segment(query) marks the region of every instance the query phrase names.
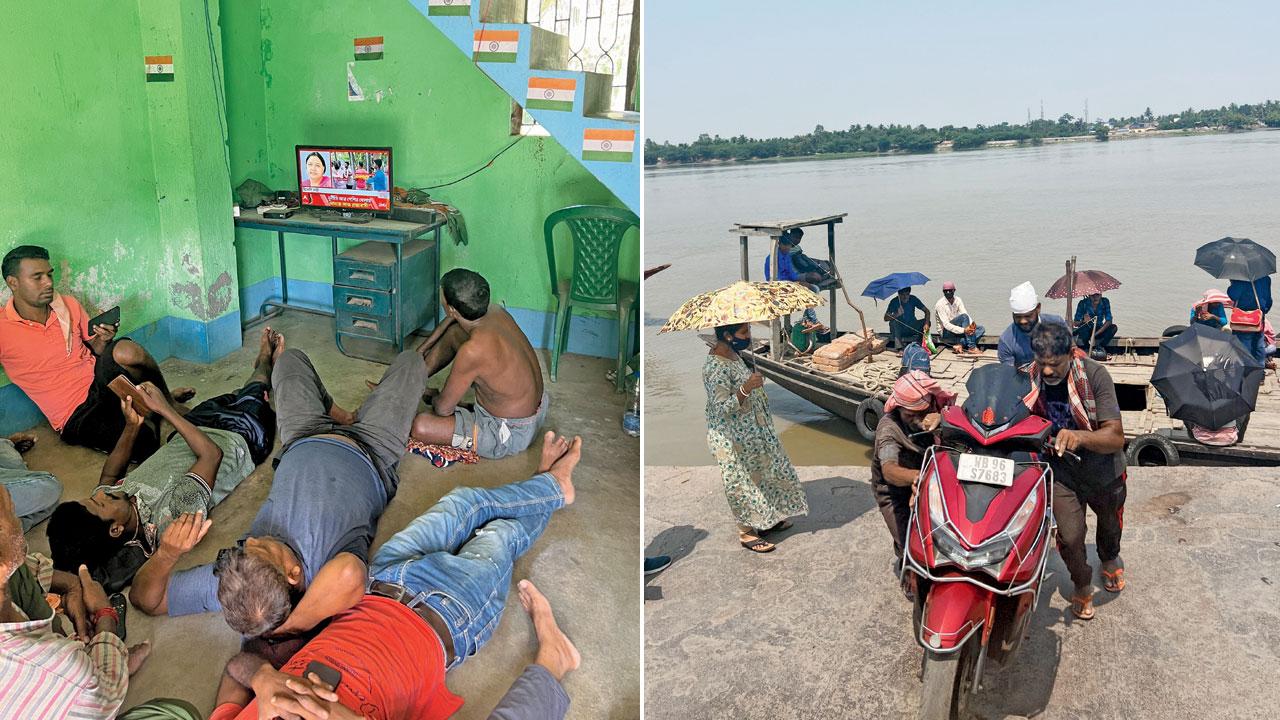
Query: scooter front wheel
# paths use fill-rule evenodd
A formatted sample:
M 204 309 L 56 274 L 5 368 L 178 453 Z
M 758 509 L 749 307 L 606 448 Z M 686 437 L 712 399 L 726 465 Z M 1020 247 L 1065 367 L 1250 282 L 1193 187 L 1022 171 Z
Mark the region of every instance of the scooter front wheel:
M 920 720 L 952 720 L 963 717 L 972 687 L 973 674 L 978 654 L 975 648 L 979 644 L 972 639 L 956 652 L 941 654 L 926 650 L 922 677 L 922 691 L 919 716 Z

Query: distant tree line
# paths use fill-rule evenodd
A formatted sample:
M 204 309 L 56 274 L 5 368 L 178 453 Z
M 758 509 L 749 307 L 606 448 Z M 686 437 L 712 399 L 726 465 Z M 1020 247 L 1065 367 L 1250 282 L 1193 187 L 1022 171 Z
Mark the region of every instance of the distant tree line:
M 693 143 L 645 142 L 645 164 L 702 162 L 716 160 L 741 160 L 798 157 L 832 154 L 891 153 L 925 153 L 935 151 L 940 143 L 950 141 L 956 150 L 978 149 L 992 141 L 1015 141 L 1036 144 L 1045 138 L 1093 135 L 1100 140 L 1107 140 L 1112 129 L 1131 126 L 1164 129 L 1186 129 L 1216 127 L 1243 129 L 1257 126 L 1280 127 L 1280 101 L 1267 101 L 1260 104 L 1232 105 L 1206 110 L 1188 109 L 1179 113 L 1155 116 L 1149 108 L 1139 116 L 1086 123 L 1083 119 L 1064 114 L 1056 120 L 1035 120 L 1019 125 L 1008 124 L 931 128 L 921 125 L 852 125 L 843 130 L 829 130 L 818 124 L 813 132 L 788 138 L 780 137 L 761 139 L 739 136 L 728 138 L 703 134 Z

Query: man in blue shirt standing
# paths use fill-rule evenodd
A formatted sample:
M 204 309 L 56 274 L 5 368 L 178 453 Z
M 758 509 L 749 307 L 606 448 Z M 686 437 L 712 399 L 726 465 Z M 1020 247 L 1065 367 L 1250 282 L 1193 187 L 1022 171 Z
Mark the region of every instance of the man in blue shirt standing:
M 371 189 L 375 191 L 387 191 L 387 178 L 382 158 L 374 158 L 373 163 L 375 170 L 370 179 Z
M 1054 323 L 1067 327 L 1067 322 L 1063 317 L 1047 313 L 1041 313 L 1041 307 L 1035 290 L 1030 282 L 1025 282 L 1011 290 L 1010 301 L 1013 321 L 1000 336 L 997 353 L 1000 362 L 1021 369 L 1030 364 L 1034 359 L 1034 353 L 1031 346 L 1031 334 L 1041 323 Z
M 1095 293 L 1088 296 L 1087 301 L 1079 303 L 1074 314 L 1074 332 L 1076 343 L 1082 348 L 1088 351 L 1091 347 L 1105 349 L 1112 341 L 1119 330 L 1114 323 L 1109 300 L 1100 293 Z
M 1234 309 L 1247 312 L 1261 309 L 1262 317 L 1255 332 L 1239 324 L 1232 325 L 1232 333 L 1258 361 L 1260 365 L 1266 365 L 1266 344 L 1263 337 L 1263 329 L 1267 315 L 1272 307 L 1271 284 L 1269 275 L 1253 281 L 1232 279 L 1227 290 L 1227 294 L 1234 304 Z

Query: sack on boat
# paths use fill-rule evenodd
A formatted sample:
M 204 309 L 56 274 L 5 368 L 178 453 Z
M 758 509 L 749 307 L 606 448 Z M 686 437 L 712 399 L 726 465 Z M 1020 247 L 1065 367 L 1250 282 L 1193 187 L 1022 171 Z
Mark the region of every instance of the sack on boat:
M 1230 314 L 1229 320 L 1231 329 L 1238 332 L 1260 332 L 1263 328 L 1263 319 L 1261 310 L 1246 311 L 1236 308 L 1232 308 Z

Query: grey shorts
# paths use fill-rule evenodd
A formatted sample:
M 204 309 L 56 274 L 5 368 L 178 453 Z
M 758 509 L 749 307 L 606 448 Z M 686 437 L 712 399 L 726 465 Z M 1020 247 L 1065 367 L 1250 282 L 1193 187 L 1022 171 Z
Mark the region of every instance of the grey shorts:
M 517 419 L 501 418 L 492 415 L 476 402 L 474 411 L 459 407 L 454 411 L 455 427 L 451 445 L 456 448 L 475 451 L 479 456 L 491 459 L 503 458 L 526 450 L 531 444 L 545 420 L 549 405 L 549 395 L 544 391 L 537 411 L 533 416 Z

